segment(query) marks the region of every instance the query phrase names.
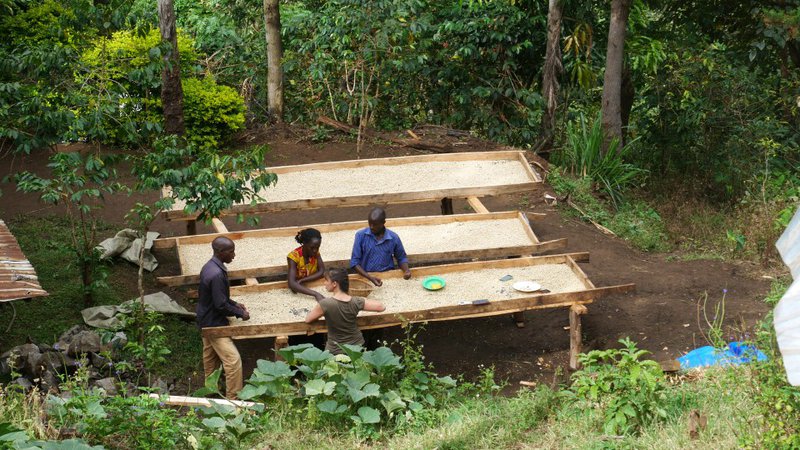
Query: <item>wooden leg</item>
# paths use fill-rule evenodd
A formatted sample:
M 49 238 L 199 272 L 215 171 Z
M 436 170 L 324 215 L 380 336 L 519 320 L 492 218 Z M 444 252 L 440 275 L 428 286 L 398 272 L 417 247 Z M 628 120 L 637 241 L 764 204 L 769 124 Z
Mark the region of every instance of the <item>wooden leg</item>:
M 576 304 L 570 307 L 569 313 L 570 335 L 570 343 L 569 366 L 570 370 L 576 370 L 580 369 L 580 364 L 578 360 L 578 355 L 582 350 L 582 329 L 580 316 L 588 312 L 587 308 L 584 305 Z
M 441 207 L 442 215 L 452 215 L 453 213 L 453 205 L 452 198 L 443 198 L 441 201 Z
M 524 328 L 525 326 L 524 312 L 520 311 L 521 312 L 517 312 L 513 313 L 513 317 L 515 321 L 517 328 Z
M 288 336 L 279 336 L 275 338 L 274 347 L 274 361 L 282 361 L 283 359 L 278 352 L 279 350 L 284 348 L 288 346 Z
M 193 220 L 188 220 L 186 224 L 187 235 L 196 235 L 197 231 L 196 220 L 192 219 Z

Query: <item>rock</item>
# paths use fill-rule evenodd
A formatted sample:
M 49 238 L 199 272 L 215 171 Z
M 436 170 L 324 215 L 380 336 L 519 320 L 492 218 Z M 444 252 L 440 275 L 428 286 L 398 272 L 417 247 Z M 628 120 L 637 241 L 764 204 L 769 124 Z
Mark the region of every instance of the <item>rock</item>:
M 10 375 L 11 371 L 11 368 L 6 357 L 2 359 L 0 359 L 0 377 L 4 377 Z
M 156 377 L 151 381 L 150 386 L 154 390 L 151 392 L 158 394 L 169 395 L 170 388 L 168 383 L 163 379 L 159 377 Z
M 70 356 L 76 356 L 91 352 L 99 352 L 101 349 L 101 342 L 100 337 L 97 333 L 90 331 L 82 331 L 72 337 L 67 353 Z
M 118 395 L 119 391 L 117 384 L 117 380 L 112 377 L 107 377 L 95 381 L 93 384 L 94 387 L 99 388 L 103 390 L 107 396 L 113 396 Z
M 56 351 L 51 351 L 43 353 L 40 363 L 43 367 L 45 371 L 55 373 L 66 373 L 69 367 L 74 366 L 74 360 L 68 357 L 63 353 Z
M 29 343 L 29 344 L 20 345 L 11 349 L 8 358 L 8 363 L 11 368 L 18 371 L 22 371 L 31 354 L 40 354 L 38 346 Z
M 109 364 L 111 361 L 107 358 L 99 354 L 95 353 L 90 353 L 89 355 L 92 366 L 101 371 L 109 369 Z
M 125 333 L 121 331 L 115 333 L 110 342 L 111 347 L 116 350 L 123 349 L 128 342 L 128 339 Z
M 73 339 L 76 335 L 83 331 L 85 331 L 85 327 L 81 325 L 75 325 L 60 336 L 58 340 L 58 344 L 62 350 L 66 350 Z
M 48 391 L 56 392 L 60 383 L 60 379 L 52 372 L 45 372 L 40 379 L 40 389 L 44 392 L 50 392 Z
M 30 390 L 33 386 L 32 382 L 28 380 L 29 379 L 23 377 L 19 377 L 11 382 L 12 387 L 13 386 L 18 386 L 23 390 L 26 392 Z

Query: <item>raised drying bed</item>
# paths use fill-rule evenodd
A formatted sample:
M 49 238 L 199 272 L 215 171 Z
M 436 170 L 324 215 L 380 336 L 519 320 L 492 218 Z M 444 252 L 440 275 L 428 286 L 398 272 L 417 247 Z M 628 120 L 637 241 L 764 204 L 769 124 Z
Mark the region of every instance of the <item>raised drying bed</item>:
M 387 220 L 387 227 L 399 234 L 412 263 L 431 262 L 475 258 L 493 258 L 528 255 L 566 247 L 566 239 L 544 242 L 540 242 L 521 213 L 512 211 L 508 212 L 399 218 Z M 230 278 L 235 279 L 283 274 L 287 271 L 286 255 L 297 246 L 294 237 L 298 230 L 308 227 L 286 227 L 229 233 L 188 236 L 155 240 L 155 248 L 177 247 L 182 275 L 157 278 L 162 284 L 173 286 L 198 283 L 200 270 L 211 256 L 210 242 L 218 236 L 227 236 L 236 242 L 236 258 L 228 266 Z M 367 226 L 365 220 L 333 224 L 310 225 L 320 230 L 323 236 L 321 254 L 327 266 L 346 266 L 349 261 L 356 231 Z
M 513 193 L 531 190 L 542 180 L 525 159 L 524 152 L 516 151 L 497 151 L 442 154 L 329 162 L 269 168 L 269 171 L 278 175 L 277 185 L 259 192 L 264 201 L 253 205 L 248 203 L 235 206 L 225 214 L 249 213 L 340 206 L 360 206 L 379 203 L 401 203 Z M 183 212 L 185 204 L 178 202 L 164 215 L 171 220 L 191 220 L 196 218 Z M 166 186 L 164 194 L 169 192 Z
M 409 322 L 449 320 L 471 317 L 481 317 L 542 308 L 568 307 L 574 304 L 587 304 L 604 295 L 629 292 L 635 288 L 632 284 L 596 288 L 577 265 L 574 259 L 589 258 L 587 253 L 497 260 L 413 268 L 411 280 L 403 280 L 399 270 L 378 274 L 384 281 L 383 286 L 375 288 L 368 298 L 384 302 L 387 308 L 382 314 L 364 313 L 357 319 L 361 329 L 387 327 Z M 230 326 L 203 329 L 204 336 L 211 337 L 229 336 L 239 338 L 295 335 L 326 331 L 324 321 L 312 324 L 303 323 L 304 313 L 316 303 L 310 296 L 290 293 L 285 281 L 232 288 L 231 294 L 235 301 L 245 304 L 251 312 L 250 322 L 233 319 Z M 538 280 L 550 293 L 529 293 L 517 292 L 511 287 L 515 281 Z M 440 291 L 428 292 L 421 287 L 421 280 L 430 275 L 442 276 L 448 285 Z M 479 299 L 489 300 L 485 305 L 459 304 Z M 500 281 L 504 275 L 512 275 L 512 280 Z M 311 288 L 322 289 L 321 283 L 313 283 Z

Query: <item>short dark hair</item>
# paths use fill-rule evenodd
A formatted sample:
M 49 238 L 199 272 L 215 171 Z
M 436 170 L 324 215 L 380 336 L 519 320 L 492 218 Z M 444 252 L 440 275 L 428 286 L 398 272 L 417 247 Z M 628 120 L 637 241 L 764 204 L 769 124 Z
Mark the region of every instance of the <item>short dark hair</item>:
M 380 207 L 374 207 L 370 212 L 368 217 L 368 221 L 377 222 L 385 222 L 386 218 L 386 213 L 384 209 Z
M 212 241 L 212 249 L 215 255 L 216 254 L 236 246 L 233 241 L 227 237 L 223 236 L 219 236 Z
M 349 279 L 347 271 L 345 269 L 337 268 L 332 268 L 327 270 L 325 274 L 328 279 L 335 282 L 339 284 L 339 288 L 342 292 L 349 293 Z
M 321 233 L 316 229 L 312 228 L 308 228 L 300 231 L 296 234 L 295 238 L 296 242 L 302 244 L 307 243 L 315 239 L 321 240 Z

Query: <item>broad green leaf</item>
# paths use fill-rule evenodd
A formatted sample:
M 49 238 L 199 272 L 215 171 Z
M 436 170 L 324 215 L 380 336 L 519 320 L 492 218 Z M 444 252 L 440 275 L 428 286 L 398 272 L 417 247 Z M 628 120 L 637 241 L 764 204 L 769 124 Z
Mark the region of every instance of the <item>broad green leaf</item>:
M 257 368 L 260 373 L 275 378 L 289 378 L 295 375 L 296 370 L 292 370 L 290 366 L 285 361 L 279 361 L 257 360 Z
M 256 386 L 250 384 L 246 384 L 243 388 L 237 395 L 239 399 L 243 400 L 247 400 L 264 395 L 267 392 L 268 388 L 266 384 L 263 384 Z
M 304 385 L 305 395 L 308 396 L 314 396 L 323 394 L 326 395 L 330 395 L 334 390 L 337 384 L 333 382 L 327 382 L 321 379 L 315 379 L 309 381 Z
M 371 424 L 380 422 L 380 412 L 373 408 L 367 406 L 363 406 L 358 409 L 358 415 L 363 423 Z
M 365 370 L 360 370 L 354 373 L 350 373 L 346 375 L 344 380 L 344 384 L 351 388 L 356 389 L 360 389 L 367 384 L 370 380 L 370 373 Z
M 209 418 L 206 418 L 202 420 L 203 425 L 207 427 L 207 428 L 216 429 L 220 430 L 225 428 L 227 422 L 223 418 L 219 417 L 213 417 Z
M 341 344 L 340 347 L 344 353 L 349 357 L 353 363 L 361 359 L 364 353 L 364 349 L 362 346 L 347 344 Z
M 302 362 L 311 363 L 324 361 L 332 357 L 331 353 L 327 351 L 322 351 L 317 348 L 312 346 L 295 355 L 296 359 Z
M 387 368 L 401 368 L 400 357 L 396 355 L 387 347 L 380 347 L 373 351 L 368 351 L 363 354 L 363 360 L 379 370 Z
M 389 391 L 382 397 L 381 403 L 385 410 L 390 414 L 397 409 L 401 409 L 406 407 L 406 402 L 394 391 Z
M 339 413 L 339 404 L 334 400 L 326 400 L 316 405 L 320 411 L 331 414 L 335 414 Z

